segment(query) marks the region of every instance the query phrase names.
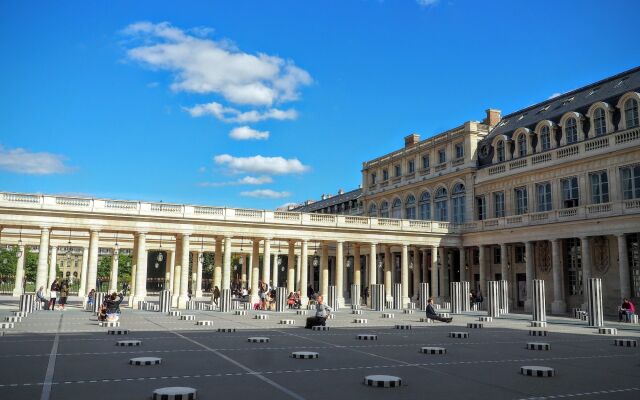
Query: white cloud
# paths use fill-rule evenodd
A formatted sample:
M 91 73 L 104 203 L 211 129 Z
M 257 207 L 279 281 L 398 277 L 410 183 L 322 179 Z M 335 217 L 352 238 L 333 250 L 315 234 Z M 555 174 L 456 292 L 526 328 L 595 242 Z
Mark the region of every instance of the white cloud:
M 251 128 L 247 126 L 242 126 L 234 128 L 230 131 L 229 135 L 232 139 L 241 140 L 253 140 L 251 139 L 260 140 L 265 140 L 269 138 L 270 132 L 268 131 L 259 131 Z
M 548 100 L 551 99 L 556 98 L 562 95 L 562 93 L 555 92 L 557 93 L 553 93 L 548 99 Z
M 235 181 L 225 182 L 202 182 L 197 185 L 203 187 L 219 187 L 228 186 L 251 185 L 260 185 L 274 182 L 270 176 L 262 176 L 256 177 L 250 176 L 246 176 L 242 178 Z
M 34 175 L 41 175 L 60 174 L 70 172 L 72 169 L 64 164 L 66 157 L 60 155 L 44 152 L 30 152 L 22 148 L 6 149 L 0 144 L 0 170 L 23 174 Z
M 257 122 L 270 119 L 281 120 L 292 120 L 297 118 L 297 113 L 294 109 L 282 110 L 276 108 L 272 108 L 262 111 L 252 110 L 244 112 L 235 108 L 224 106 L 217 102 L 202 104 L 198 104 L 192 107 L 185 107 L 184 110 L 188 112 L 192 117 L 199 117 L 208 115 L 212 115 L 219 120 L 226 122 L 247 123 Z
M 419 5 L 424 7 L 437 5 L 436 4 L 440 1 L 438 0 L 416 0 Z
M 312 79 L 308 72 L 296 66 L 293 61 L 262 53 L 250 54 L 242 51 L 223 40 L 216 41 L 205 37 L 212 32 L 207 28 L 200 27 L 185 31 L 175 27 L 168 23 L 137 22 L 126 27 L 122 32 L 139 43 L 127 51 L 128 58 L 154 69 L 171 71 L 174 75 L 172 90 L 206 94 L 211 93 L 219 94 L 232 103 L 266 106 L 279 102 L 298 100 L 300 87 L 311 84 Z
M 288 197 L 291 195 L 289 192 L 284 191 L 280 192 L 274 191 L 270 189 L 260 189 L 252 191 L 244 191 L 240 193 L 243 196 L 248 197 L 261 198 L 278 199 Z
M 226 154 L 214 156 L 215 163 L 219 165 L 225 165 L 234 173 L 278 174 L 279 175 L 297 173 L 303 173 L 309 170 L 309 167 L 304 165 L 297 159 L 286 159 L 282 157 L 264 157 L 260 155 L 249 157 L 236 157 Z

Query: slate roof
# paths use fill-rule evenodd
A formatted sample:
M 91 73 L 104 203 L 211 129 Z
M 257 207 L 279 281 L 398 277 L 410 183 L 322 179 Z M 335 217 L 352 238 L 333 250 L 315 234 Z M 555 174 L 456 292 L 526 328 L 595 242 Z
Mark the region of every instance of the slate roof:
M 317 201 L 308 205 L 299 206 L 289 211 L 300 212 L 311 212 L 338 204 L 344 203 L 353 200 L 359 199 L 362 194 L 362 190 L 363 189 L 359 188 L 342 194 L 335 195 L 327 199 L 323 200 Z

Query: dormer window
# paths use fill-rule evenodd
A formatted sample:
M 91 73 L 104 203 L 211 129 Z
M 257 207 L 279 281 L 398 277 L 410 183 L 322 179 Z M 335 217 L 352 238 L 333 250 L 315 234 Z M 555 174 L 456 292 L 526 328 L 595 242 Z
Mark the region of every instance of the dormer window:
M 606 116 L 605 112 L 603 108 L 597 108 L 594 114 L 594 121 L 595 135 L 598 136 L 606 134 Z
M 624 104 L 624 108 L 626 127 L 627 129 L 636 127 L 640 125 L 639 120 L 638 105 L 638 101 L 632 98 L 627 100 Z
M 518 149 L 518 153 L 519 157 L 525 157 L 527 154 L 527 144 L 526 135 L 521 133 L 518 137 L 517 141 Z
M 575 118 L 568 118 L 565 124 L 565 130 L 566 140 L 567 144 L 572 144 L 577 142 L 578 138 L 577 127 L 577 123 Z
M 496 151 L 497 156 L 497 160 L 498 162 L 502 162 L 505 161 L 505 148 L 504 141 L 500 140 L 497 144 Z
M 551 149 L 550 131 L 548 126 L 543 126 L 541 130 L 540 137 L 542 151 L 545 151 Z

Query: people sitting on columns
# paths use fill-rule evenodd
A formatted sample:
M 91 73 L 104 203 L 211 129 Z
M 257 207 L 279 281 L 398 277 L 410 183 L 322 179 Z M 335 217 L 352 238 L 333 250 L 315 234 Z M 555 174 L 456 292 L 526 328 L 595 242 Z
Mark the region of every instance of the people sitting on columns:
M 452 318 L 451 317 L 445 318 L 437 314 L 433 306 L 433 298 L 429 298 L 427 303 L 426 312 L 426 317 L 432 320 L 435 320 L 448 323 L 452 322 Z

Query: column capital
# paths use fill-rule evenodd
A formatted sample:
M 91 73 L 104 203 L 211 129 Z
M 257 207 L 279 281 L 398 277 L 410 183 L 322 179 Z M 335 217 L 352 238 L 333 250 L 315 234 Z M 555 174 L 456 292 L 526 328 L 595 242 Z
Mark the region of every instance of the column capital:
M 336 240 L 335 243 L 340 244 L 342 244 L 346 241 L 342 240 Z
M 618 238 L 624 238 L 626 237 L 626 233 L 625 232 L 621 232 L 619 233 L 615 233 L 615 236 Z
M 42 233 L 46 232 L 49 233 L 51 229 L 51 226 L 47 225 L 41 225 L 40 228 Z
M 89 230 L 90 233 L 99 233 L 101 230 L 101 228 L 97 227 L 90 227 Z

